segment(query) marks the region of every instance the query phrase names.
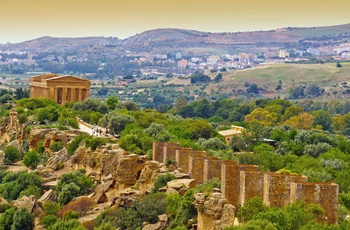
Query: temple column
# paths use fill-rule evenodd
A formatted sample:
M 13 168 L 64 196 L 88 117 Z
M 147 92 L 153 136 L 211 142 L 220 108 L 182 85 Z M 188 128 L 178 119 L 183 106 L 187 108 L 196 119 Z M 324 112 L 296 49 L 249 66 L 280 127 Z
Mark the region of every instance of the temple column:
M 71 101 L 76 101 L 76 98 L 75 91 L 77 89 L 73 88 L 71 90 Z
M 78 89 L 78 101 L 81 102 L 82 100 L 82 89 Z
M 61 105 L 63 105 L 66 101 L 67 88 L 62 88 L 62 100 Z
M 53 94 L 54 97 L 53 97 L 56 102 L 58 101 L 58 89 L 56 88 L 54 88 L 54 94 L 53 92 L 54 96 Z

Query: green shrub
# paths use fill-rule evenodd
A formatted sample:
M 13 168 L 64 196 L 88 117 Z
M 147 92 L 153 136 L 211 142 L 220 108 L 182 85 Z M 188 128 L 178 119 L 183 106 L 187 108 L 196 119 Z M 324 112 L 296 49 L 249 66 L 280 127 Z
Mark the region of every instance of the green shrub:
M 72 141 L 68 143 L 67 148 L 68 153 L 71 155 L 73 155 L 74 154 L 76 150 L 79 146 L 83 139 L 88 137 L 88 135 L 83 134 L 79 134 L 81 135 L 76 136 Z
M 38 154 L 39 152 L 40 154 L 44 153 L 45 149 L 44 144 L 44 140 L 40 140 L 38 143 L 38 148 L 37 146 L 38 150 Z
M 51 215 L 47 215 L 42 218 L 40 222 L 40 224 L 44 225 L 47 229 L 48 228 L 53 225 L 58 221 L 58 217 L 55 215 L 49 214 Z
M 63 204 L 67 204 L 72 198 L 82 195 L 85 195 L 93 185 L 92 180 L 85 176 L 85 171 L 83 170 L 79 170 L 75 172 L 62 175 L 60 180 L 57 185 L 58 197 L 59 203 Z
M 35 169 L 39 163 L 40 161 L 40 155 L 35 151 L 29 151 L 24 155 L 23 160 L 23 164 L 28 167 L 32 169 Z
M 93 150 L 96 150 L 97 147 L 104 145 L 108 142 L 107 141 L 105 138 L 96 137 L 98 138 L 90 137 L 85 139 L 85 145 L 86 147 L 90 147 L 92 151 Z
M 9 201 L 17 199 L 20 195 L 21 192 L 25 190 L 32 185 L 37 186 L 40 190 L 42 187 L 42 181 L 41 177 L 34 173 L 30 173 L 23 171 L 21 172 L 15 173 L 9 172 L 3 177 L 1 182 L 0 185 L 0 195 Z
M 158 192 L 159 189 L 165 186 L 166 186 L 167 182 L 171 181 L 171 180 L 175 179 L 175 176 L 171 174 L 167 173 L 166 174 L 162 174 L 158 176 L 154 183 L 154 186 L 151 192 L 154 193 Z
M 60 207 L 59 203 L 51 201 L 48 201 L 44 203 L 44 210 L 46 215 L 56 215 L 58 211 L 59 211 L 61 207 Z
M 31 214 L 26 208 L 22 208 L 22 209 L 16 211 L 13 217 L 13 223 L 11 227 L 11 230 L 33 230 L 34 228 L 34 214 Z
M 37 198 L 35 199 L 39 199 L 41 196 L 41 191 L 42 193 L 41 189 L 34 185 L 29 185 L 27 188 L 20 193 L 19 197 L 26 196 L 34 195 Z
M 7 210 L 13 207 L 9 204 L 5 203 L 6 204 L 1 204 L 0 207 L 0 213 L 3 213 Z
M 56 141 L 58 142 L 55 142 L 50 145 L 50 149 L 54 152 L 56 152 L 64 148 L 64 144 L 60 141 Z
M 12 146 L 7 146 L 4 151 L 5 155 L 5 163 L 8 164 L 12 164 L 19 160 L 21 158 L 21 154 L 19 150 L 16 147 Z
M 16 211 L 15 208 L 11 208 L 7 210 L 0 216 L 0 225 L 1 229 L 6 230 L 11 230 L 11 227 L 13 223 L 13 218 L 15 214 Z
M 65 205 L 66 204 L 75 197 L 79 196 L 80 190 L 80 189 L 75 183 L 71 182 L 71 183 L 64 185 L 58 195 L 58 201 L 61 205 Z
M 80 223 L 78 220 L 72 219 L 71 220 L 65 221 L 59 220 L 54 224 L 49 227 L 48 230 L 86 230 Z

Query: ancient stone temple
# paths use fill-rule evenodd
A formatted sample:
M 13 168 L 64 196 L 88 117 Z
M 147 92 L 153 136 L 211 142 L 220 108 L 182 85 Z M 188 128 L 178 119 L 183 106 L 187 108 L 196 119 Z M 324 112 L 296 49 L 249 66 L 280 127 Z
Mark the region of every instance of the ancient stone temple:
M 80 102 L 86 98 L 88 98 L 90 94 L 90 81 L 85 79 L 66 75 L 64 76 L 56 74 L 44 74 L 46 75 L 35 76 L 30 79 L 30 98 L 34 98 L 41 97 L 51 99 L 56 101 L 61 105 L 65 103 L 65 102 L 76 101 Z

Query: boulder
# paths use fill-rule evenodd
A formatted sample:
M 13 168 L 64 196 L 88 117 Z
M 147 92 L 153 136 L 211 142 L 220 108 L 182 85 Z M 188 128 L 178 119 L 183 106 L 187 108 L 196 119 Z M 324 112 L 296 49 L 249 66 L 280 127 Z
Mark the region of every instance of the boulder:
M 101 174 L 97 172 L 92 172 L 87 175 L 87 176 L 94 181 L 100 181 L 101 179 Z
M 10 142 L 7 146 L 12 146 L 18 149 L 20 152 L 20 153 L 24 154 L 22 153 L 24 152 L 21 146 L 17 140 L 14 140 Z
M 7 204 L 8 204 L 7 200 L 5 200 L 1 195 L 0 198 L 0 205 Z
M 169 194 L 176 191 L 181 195 L 185 194 L 187 190 L 188 190 L 195 187 L 196 183 L 197 182 L 193 179 L 176 179 L 167 183 L 167 189 L 166 193 Z
M 18 209 L 25 208 L 30 212 L 32 212 L 34 207 L 35 203 L 36 200 L 34 195 L 30 195 L 29 197 L 25 196 L 22 197 L 22 198 L 15 200 L 11 202 L 11 205 L 18 208 Z
M 198 212 L 198 229 L 205 230 L 211 230 L 213 229 L 218 230 L 224 229 L 224 227 L 233 225 L 235 217 L 235 207 L 227 202 L 227 201 L 220 192 L 213 192 L 209 194 L 199 193 L 195 194 L 195 198 L 194 205 Z
M 112 186 L 114 182 L 115 181 L 111 180 L 97 186 L 95 190 L 95 199 L 96 203 L 104 203 L 108 201 L 108 197 L 106 193 Z
M 55 191 L 51 189 L 49 190 L 42 195 L 37 202 L 42 207 L 44 207 L 44 204 L 48 201 L 53 201 L 53 202 L 57 201 L 57 195 Z
M 54 171 L 53 169 L 46 167 L 45 167 L 42 165 L 38 165 L 36 170 L 33 171 L 36 172 L 37 175 L 41 176 L 44 180 L 44 182 L 49 182 L 57 180 L 57 176 Z
M 158 216 L 159 220 L 157 223 L 153 224 L 152 224 L 146 223 L 148 222 L 143 223 L 143 227 L 142 230 L 162 230 L 166 228 L 168 221 L 168 216 L 165 214 L 161 214 L 163 215 Z
M 56 153 L 51 157 L 48 160 L 46 166 L 47 164 L 47 167 L 52 169 L 55 170 L 59 169 L 60 165 L 64 163 L 65 162 L 70 159 L 70 157 L 68 153 L 66 148 L 64 148 L 62 149 Z

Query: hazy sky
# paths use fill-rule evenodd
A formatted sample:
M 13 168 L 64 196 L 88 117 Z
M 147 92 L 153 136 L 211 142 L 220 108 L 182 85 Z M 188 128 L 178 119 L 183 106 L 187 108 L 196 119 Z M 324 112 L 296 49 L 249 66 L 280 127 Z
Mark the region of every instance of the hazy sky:
M 350 23 L 349 0 L 326 1 L 322 0 L 188 0 L 0 0 L 0 43 L 25 41 L 43 36 L 68 37 L 101 36 L 109 36 L 121 38 L 125 38 L 150 29 L 163 28 L 177 28 L 190 29 L 209 32 L 229 32 L 263 30 L 292 26 L 316 26 L 342 24 Z

